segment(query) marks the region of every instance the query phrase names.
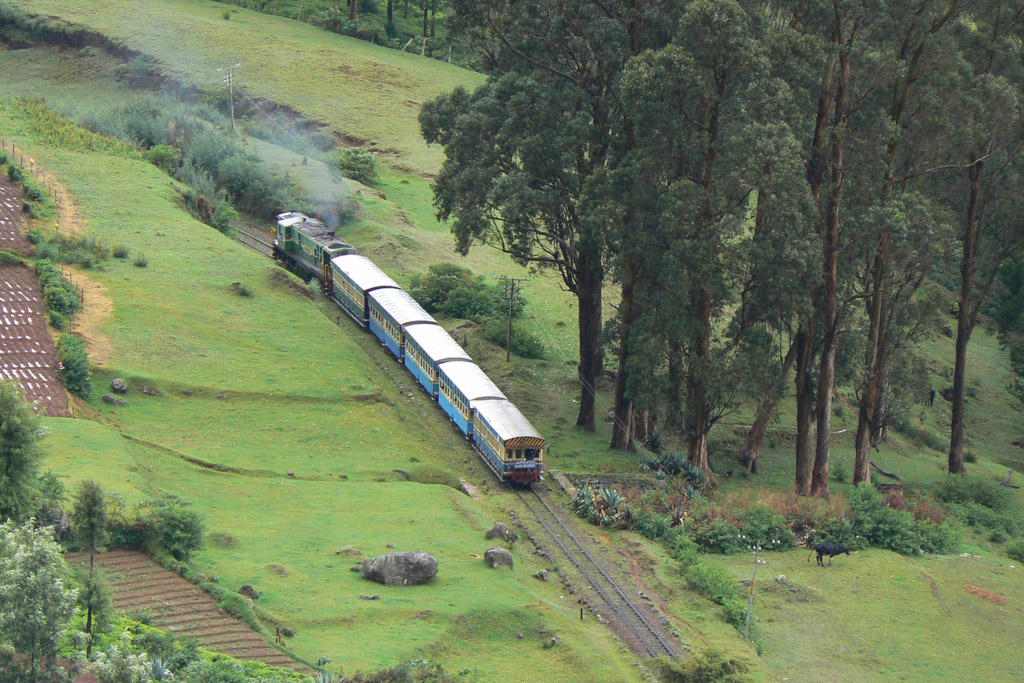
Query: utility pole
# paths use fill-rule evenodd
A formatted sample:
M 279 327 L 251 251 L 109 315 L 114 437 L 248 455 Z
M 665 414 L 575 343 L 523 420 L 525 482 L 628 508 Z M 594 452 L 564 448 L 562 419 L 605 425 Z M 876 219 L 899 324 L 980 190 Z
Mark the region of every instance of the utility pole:
M 225 73 L 224 79 L 229 89 L 229 101 L 232 129 L 232 133 L 236 132 L 233 104 L 233 69 L 241 67 L 239 62 L 231 66 L 218 68 L 217 71 Z
M 516 278 L 505 276 L 499 276 L 496 278 L 507 283 L 506 288 L 508 293 L 509 305 L 506 350 L 507 348 L 506 362 L 510 362 L 511 358 L 511 346 L 512 326 L 513 310 L 516 297 L 517 288 L 521 289 L 521 283 L 529 280 L 532 278 Z

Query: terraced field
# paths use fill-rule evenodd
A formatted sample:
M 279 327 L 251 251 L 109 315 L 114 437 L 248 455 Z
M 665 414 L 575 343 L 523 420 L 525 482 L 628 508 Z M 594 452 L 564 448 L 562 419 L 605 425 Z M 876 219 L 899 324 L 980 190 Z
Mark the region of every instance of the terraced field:
M 311 673 L 309 669 L 270 645 L 266 640 L 247 625 L 220 609 L 212 597 L 181 577 L 159 566 L 145 553 L 130 551 L 112 551 L 96 556 L 96 566 L 103 569 L 112 587 L 112 598 L 115 608 L 123 610 L 146 610 L 152 615 L 153 625 L 162 629 L 195 639 L 200 646 L 244 660 L 260 661 L 275 666 Z M 88 561 L 88 555 L 78 553 L 66 555 L 68 565 L 86 566 Z

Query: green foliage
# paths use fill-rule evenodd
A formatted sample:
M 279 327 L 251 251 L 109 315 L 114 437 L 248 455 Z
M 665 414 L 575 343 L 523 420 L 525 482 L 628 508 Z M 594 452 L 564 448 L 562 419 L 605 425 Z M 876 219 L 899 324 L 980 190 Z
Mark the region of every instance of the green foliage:
M 6 171 L 8 178 L 12 183 L 21 182 L 26 178 L 21 168 L 13 163 L 7 163 Z
M 831 541 L 848 547 L 852 550 L 858 550 L 866 547 L 865 539 L 857 533 L 854 522 L 847 517 L 827 519 L 816 527 L 813 539 L 814 544 Z
M 127 258 L 130 253 L 130 249 L 125 245 L 118 245 L 113 248 L 113 256 L 119 259 L 123 259 Z
M 947 503 L 974 503 L 998 511 L 1008 510 L 1013 504 L 1013 495 L 1009 489 L 994 481 L 980 477 L 960 475 L 948 475 L 945 480 L 936 490 L 936 494 L 939 499 Z
M 87 401 L 92 391 L 91 375 L 89 369 L 89 360 L 84 342 L 78 335 L 66 334 L 57 342 L 56 347 L 59 364 L 58 376 L 70 393 Z
M 1008 544 L 1006 547 L 1006 552 L 1007 556 L 1019 562 L 1024 563 L 1024 539 Z
M 743 517 L 742 526 L 744 535 L 753 543 L 759 542 L 764 550 L 779 550 L 791 548 L 795 541 L 795 535 L 784 518 L 773 509 L 767 506 L 760 505 L 748 509 Z
M 132 652 L 133 646 L 129 634 L 123 633 L 119 643 L 110 645 L 106 650 L 97 654 L 95 661 L 90 664 L 89 669 L 96 677 L 98 683 L 149 683 L 152 679 L 152 667 L 148 656 L 145 652 L 137 653 Z
M 328 158 L 329 165 L 340 172 L 345 177 L 356 180 L 365 184 L 371 184 L 378 179 L 377 154 L 360 147 L 342 147 L 336 149 Z
M 671 530 L 671 520 L 665 515 L 653 514 L 645 510 L 642 510 L 634 515 L 633 522 L 633 529 L 648 539 L 658 541 L 668 535 Z
M 73 509 L 70 520 L 75 537 L 81 549 L 92 554 L 100 550 L 107 540 L 107 528 L 109 521 L 103 489 L 94 481 L 87 480 L 80 483 L 76 491 L 73 502 Z
M 136 255 L 132 262 L 135 267 L 141 268 L 145 268 L 148 266 L 149 262 L 146 255 L 141 253 Z
M 181 152 L 174 146 L 167 144 L 158 144 L 149 148 L 145 155 L 146 160 L 159 168 L 168 174 L 172 174 L 177 168 L 181 161 Z
M 544 359 L 546 354 L 546 348 L 542 340 L 537 336 L 514 323 L 512 328 L 511 343 L 511 351 L 519 357 L 531 359 Z M 486 322 L 483 333 L 483 337 L 503 348 L 507 348 L 509 344 L 507 321 L 499 318 L 494 318 Z
M 749 665 L 740 660 L 728 657 L 718 650 L 711 649 L 698 652 L 687 658 L 672 659 L 662 658 L 657 661 L 659 678 L 664 683 L 742 683 L 751 679 L 748 675 Z
M 715 520 L 698 528 L 694 535 L 694 539 L 699 547 L 705 552 L 723 554 L 733 554 L 744 552 L 746 548 L 739 538 L 739 531 L 735 526 L 724 520 Z
M 919 520 L 916 527 L 922 552 L 937 554 L 953 554 L 959 552 L 963 543 L 964 531 L 958 520 L 949 519 L 939 526 L 928 520 Z
M 203 546 L 203 525 L 198 513 L 194 511 L 188 501 L 173 495 L 168 495 L 161 498 L 149 501 L 144 505 L 145 511 L 142 517 L 155 534 L 155 540 L 177 560 L 187 561 L 194 551 Z
M 37 228 L 32 228 L 34 229 L 28 231 L 26 237 L 30 243 L 37 245 L 46 241 L 41 231 Z
M 483 276 L 474 276 L 469 269 L 452 264 L 444 263 L 430 266 L 426 274 L 415 274 L 410 280 L 408 291 L 425 310 L 452 318 L 462 318 L 479 322 L 508 312 L 508 301 L 500 288 L 489 285 Z M 519 317 L 527 303 L 518 295 L 513 305 L 513 317 Z
M 686 571 L 686 578 L 693 588 L 724 608 L 724 615 L 727 621 L 733 625 L 738 627 L 742 625 L 746 610 L 746 604 L 735 582 L 724 568 L 716 564 L 702 562 L 693 565 Z
M 238 220 L 239 216 L 238 212 L 226 201 L 222 201 L 217 207 L 213 215 L 211 223 L 212 227 L 225 234 L 230 234 L 232 229 L 231 222 Z
M 16 382 L 0 381 L 0 520 L 23 521 L 35 510 L 35 492 L 37 488 L 38 469 L 41 456 L 38 443 L 41 436 L 40 419 L 25 401 Z
M 66 572 L 60 548 L 53 538 L 50 528 L 35 529 L 31 522 L 19 527 L 9 520 L 0 526 L 0 606 L 0 647 L 0 663 L 0 678 L 9 681 L 42 681 L 41 672 L 48 671 L 47 681 L 62 681 L 65 677 L 57 662 L 60 645 L 74 612 L 76 592 L 64 584 Z
M 51 322 L 55 328 L 62 330 L 66 329 L 66 320 L 81 310 L 82 304 L 80 294 L 76 288 L 62 276 L 61 272 L 55 267 L 49 259 L 43 259 L 37 262 L 35 269 L 43 290 L 44 298 L 51 315 Z

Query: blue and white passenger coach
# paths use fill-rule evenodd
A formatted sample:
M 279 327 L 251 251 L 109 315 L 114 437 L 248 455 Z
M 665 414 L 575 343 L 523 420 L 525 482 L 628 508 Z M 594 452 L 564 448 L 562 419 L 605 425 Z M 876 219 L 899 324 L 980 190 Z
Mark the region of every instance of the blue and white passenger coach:
M 400 361 L 404 359 L 406 327 L 419 324 L 437 324 L 435 319 L 426 312 L 408 293 L 400 289 L 376 289 L 367 295 L 369 306 L 369 328 Z
M 331 262 L 331 269 L 333 284 L 331 293 L 333 298 L 358 322 L 365 328 L 369 323 L 369 311 L 368 294 L 378 289 L 400 289 L 399 285 L 367 257 L 356 254 L 349 254 L 334 258 Z
M 460 345 L 439 325 L 418 324 L 406 326 L 404 365 L 430 394 L 432 399 L 436 400 L 439 392 L 439 365 L 457 361 L 472 361 L 470 357 Z
M 484 460 L 502 480 L 522 484 L 530 484 L 540 480 L 543 472 L 543 459 L 546 443 L 544 439 L 513 403 L 506 400 L 479 401 L 475 406 L 473 435 L 471 439 L 484 456 Z

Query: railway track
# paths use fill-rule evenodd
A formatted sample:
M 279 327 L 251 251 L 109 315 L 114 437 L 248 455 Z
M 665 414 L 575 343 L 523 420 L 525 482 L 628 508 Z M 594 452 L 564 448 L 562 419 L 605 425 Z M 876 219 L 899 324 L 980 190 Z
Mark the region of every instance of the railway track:
M 531 489 L 527 492 L 516 489 L 512 489 L 556 544 L 562 554 L 588 584 L 597 599 L 591 605 L 597 613 L 607 620 L 621 626 L 621 630 L 625 632 L 627 644 L 640 656 L 653 657 L 666 655 L 673 658 L 679 654 L 679 648 L 663 635 L 653 616 L 631 600 L 615 580 L 597 560 L 538 491 Z M 581 585 L 577 590 L 586 589 Z
M 234 227 L 236 239 L 242 243 L 262 253 L 267 256 L 273 257 L 274 253 L 273 248 L 273 244 L 265 237 L 261 235 L 236 226 L 232 226 Z

